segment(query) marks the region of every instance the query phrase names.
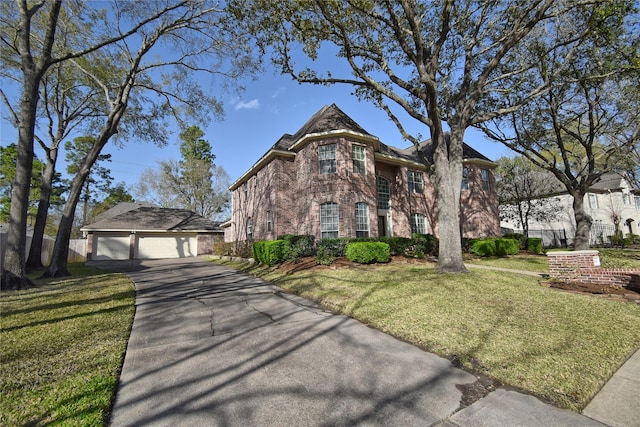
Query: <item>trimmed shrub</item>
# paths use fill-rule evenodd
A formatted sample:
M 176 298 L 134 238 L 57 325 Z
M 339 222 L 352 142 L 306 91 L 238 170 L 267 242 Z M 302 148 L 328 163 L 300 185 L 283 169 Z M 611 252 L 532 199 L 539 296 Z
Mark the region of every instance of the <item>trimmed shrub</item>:
M 496 249 L 496 255 L 500 256 L 513 255 L 518 254 L 520 245 L 520 241 L 516 239 L 500 238 L 495 239 Z
M 319 246 L 321 247 L 318 247 L 317 252 L 315 258 L 316 263 L 322 265 L 330 265 L 335 261 L 336 257 L 332 255 L 330 255 L 328 251 L 323 247 Z
M 436 255 L 438 250 L 438 242 L 436 237 L 432 235 L 428 234 L 418 234 L 414 233 L 412 236 L 412 244 L 415 257 L 421 258 L 427 255 Z
M 328 239 L 323 239 L 317 242 L 317 249 L 319 253 L 321 250 L 324 256 L 337 257 L 341 257 L 345 256 L 345 252 L 347 244 L 351 241 L 349 238 L 326 238 Z
M 527 241 L 527 250 L 532 253 L 538 254 L 542 254 L 543 252 L 543 245 L 542 238 L 529 238 Z
M 380 237 L 378 240 L 389 245 L 390 249 L 390 255 L 396 255 L 403 256 L 407 255 L 407 252 L 412 245 L 412 239 L 401 237 Z
M 525 250 L 528 248 L 528 238 L 526 235 L 519 233 L 507 233 L 509 234 L 505 234 L 501 237 L 508 239 L 515 239 L 519 241 L 520 249 Z
M 280 240 L 275 240 L 273 241 L 259 241 L 254 243 L 252 247 L 253 255 L 256 261 L 270 266 L 284 261 L 283 248 L 286 241 Z
M 314 248 L 315 238 L 313 235 L 293 235 L 290 234 L 286 235 L 278 236 L 278 240 L 284 240 L 285 242 L 283 252 L 284 250 L 284 258 L 288 260 L 296 260 L 298 257 L 313 256 L 315 252 L 315 246 Z
M 513 255 L 518 253 L 520 244 L 519 240 L 502 238 L 486 238 L 484 239 L 478 239 L 470 240 L 470 251 L 475 254 L 483 257 L 492 256 L 500 256 Z
M 470 252 L 483 257 L 494 256 L 496 255 L 496 250 L 495 239 L 491 239 L 470 239 L 469 242 L 470 248 Z
M 388 262 L 390 255 L 390 247 L 387 243 L 379 242 L 352 242 L 347 245 L 346 250 L 346 256 L 350 261 L 365 264 L 376 262 Z

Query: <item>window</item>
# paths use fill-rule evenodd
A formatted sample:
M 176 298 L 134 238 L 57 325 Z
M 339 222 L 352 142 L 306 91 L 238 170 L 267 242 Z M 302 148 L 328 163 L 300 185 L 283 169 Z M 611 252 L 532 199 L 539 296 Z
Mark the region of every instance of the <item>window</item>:
M 246 231 L 248 240 L 252 240 L 253 228 L 253 222 L 252 218 L 249 218 L 247 221 Z
M 248 197 L 248 185 L 246 181 L 243 185 L 244 195 L 245 197 L 245 201 Z
M 414 233 L 423 234 L 427 234 L 426 225 L 426 219 L 424 215 L 420 214 L 412 214 L 411 217 L 411 232 Z
M 318 147 L 319 165 L 319 173 L 322 174 L 336 173 L 336 144 L 328 144 L 326 145 L 322 145 Z
M 366 172 L 366 156 L 365 147 L 358 145 L 353 145 L 352 148 L 353 172 L 357 174 L 362 174 L 363 176 Z
M 590 193 L 588 194 L 589 202 L 589 207 L 592 209 L 597 209 L 598 207 L 597 195 L 592 193 Z
M 413 171 L 408 171 L 409 193 L 418 193 L 422 194 L 424 189 L 423 177 L 421 172 Z
M 368 206 L 365 202 L 360 202 L 355 205 L 356 235 L 356 237 L 369 237 L 369 211 Z
M 482 169 L 481 172 L 482 186 L 483 190 L 487 190 L 487 192 L 490 188 L 489 181 L 489 175 L 488 170 L 484 169 Z
M 640 196 L 634 196 L 634 198 L 635 206 L 636 210 L 640 211 Z
M 469 172 L 468 168 L 464 167 L 463 170 L 461 186 L 462 191 L 463 190 L 468 190 L 469 188 Z
M 630 195 L 627 193 L 623 193 L 622 198 L 623 196 L 623 204 L 626 205 L 630 205 L 631 203 L 630 199 Z
M 338 205 L 335 203 L 325 203 L 320 205 L 320 223 L 321 239 L 330 238 L 335 238 L 339 237 L 339 224 Z
M 382 209 L 386 210 L 390 209 L 390 184 L 388 180 L 381 176 L 377 176 L 377 187 L 378 201 L 377 205 L 378 209 Z
M 271 232 L 272 230 L 272 215 L 271 211 L 267 211 L 267 232 Z

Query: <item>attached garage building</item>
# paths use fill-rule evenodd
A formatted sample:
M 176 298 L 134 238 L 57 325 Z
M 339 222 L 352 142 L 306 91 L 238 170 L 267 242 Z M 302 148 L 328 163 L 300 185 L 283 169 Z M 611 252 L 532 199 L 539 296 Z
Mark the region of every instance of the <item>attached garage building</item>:
M 95 222 L 80 229 L 87 235 L 87 260 L 113 260 L 179 258 L 192 257 L 213 253 L 213 241 L 223 239 L 223 231 L 218 224 L 187 210 L 162 208 L 132 204 L 126 204 L 118 209 L 114 208 L 110 215 L 108 211 Z

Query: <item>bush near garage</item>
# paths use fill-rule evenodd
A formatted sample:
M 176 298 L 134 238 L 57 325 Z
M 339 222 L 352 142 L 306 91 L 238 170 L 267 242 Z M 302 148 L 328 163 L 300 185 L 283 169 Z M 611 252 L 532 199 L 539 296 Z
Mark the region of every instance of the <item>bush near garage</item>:
M 254 242 L 252 248 L 253 256 L 255 261 L 261 263 L 271 266 L 282 262 L 285 260 L 284 255 L 285 240 L 274 240 L 272 241 L 262 241 Z

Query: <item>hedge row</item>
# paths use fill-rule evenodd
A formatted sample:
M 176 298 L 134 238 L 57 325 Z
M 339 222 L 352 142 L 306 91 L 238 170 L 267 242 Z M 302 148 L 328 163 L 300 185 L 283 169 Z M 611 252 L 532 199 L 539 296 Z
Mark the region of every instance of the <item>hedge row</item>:
M 253 257 L 257 262 L 272 265 L 288 260 L 294 260 L 300 257 L 315 256 L 317 264 L 331 264 L 336 258 L 345 256 L 354 262 L 362 263 L 381 262 L 388 262 L 390 256 L 407 256 L 420 258 L 430 255 L 437 255 L 438 249 L 438 240 L 432 235 L 413 234 L 412 238 L 398 237 L 362 238 L 337 238 L 323 239 L 316 242 L 313 235 L 283 235 L 274 241 L 259 241 L 254 243 L 252 247 Z M 469 252 L 482 256 L 497 256 L 516 255 L 521 248 L 540 255 L 543 251 L 541 238 L 524 238 L 515 234 L 501 238 L 470 239 L 466 240 Z
M 429 255 L 437 255 L 438 241 L 433 235 L 412 234 L 412 238 L 395 237 L 367 238 L 335 238 L 323 239 L 316 242 L 313 235 L 280 235 L 277 240 L 267 242 L 279 242 L 267 244 L 263 241 L 255 242 L 252 249 L 254 259 L 258 262 L 271 265 L 288 260 L 294 260 L 300 257 L 315 256 L 318 264 L 331 264 L 336 258 L 348 256 L 347 249 L 350 244 L 357 243 L 380 243 L 384 245 L 365 245 L 353 250 L 352 256 L 364 260 L 363 263 L 374 262 L 370 259 L 379 260 L 375 262 L 387 262 L 391 255 L 423 257 Z M 387 250 L 389 254 L 385 256 Z

